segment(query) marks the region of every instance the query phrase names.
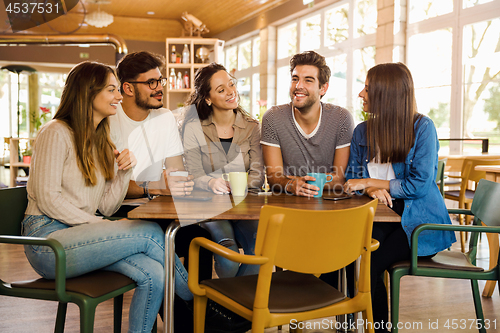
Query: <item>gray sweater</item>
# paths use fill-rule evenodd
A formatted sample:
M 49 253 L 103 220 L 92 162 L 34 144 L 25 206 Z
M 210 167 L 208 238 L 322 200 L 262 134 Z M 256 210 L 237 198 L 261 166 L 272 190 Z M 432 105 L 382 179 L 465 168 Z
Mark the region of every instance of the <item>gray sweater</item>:
M 118 170 L 115 162 L 115 177 L 107 182 L 97 167 L 97 184 L 93 186 L 87 186 L 82 173 L 78 167 L 73 135 L 69 127 L 59 120 L 53 120 L 44 126 L 37 136 L 30 168 L 30 174 L 27 186 L 29 203 L 26 211 L 26 215 L 44 215 L 69 225 L 76 225 L 84 223 L 91 223 L 103 221 L 101 217 L 95 216 L 97 209 L 105 216 L 112 215 L 120 206 L 125 196 L 127 191 L 132 169 L 126 171 Z

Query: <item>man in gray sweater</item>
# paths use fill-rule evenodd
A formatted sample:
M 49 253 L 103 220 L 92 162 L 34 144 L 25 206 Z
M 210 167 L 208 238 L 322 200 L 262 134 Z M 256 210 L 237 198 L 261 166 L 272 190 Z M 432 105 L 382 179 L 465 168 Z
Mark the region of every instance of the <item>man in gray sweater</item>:
M 333 180 L 325 184 L 325 188 L 334 188 L 338 187 L 341 192 L 344 181 L 344 172 L 348 163 L 353 127 L 353 119 L 349 111 L 336 105 L 319 102 L 326 93 L 329 86 L 330 70 L 325 61 L 324 57 L 312 51 L 294 55 L 290 61 L 291 79 L 290 93 L 291 103 L 273 107 L 264 114 L 262 125 L 262 137 L 261 142 L 268 180 L 272 189 L 284 191 L 295 195 L 311 197 L 318 193 L 319 188 L 306 182 L 315 179 L 306 173 L 324 173 L 333 175 Z

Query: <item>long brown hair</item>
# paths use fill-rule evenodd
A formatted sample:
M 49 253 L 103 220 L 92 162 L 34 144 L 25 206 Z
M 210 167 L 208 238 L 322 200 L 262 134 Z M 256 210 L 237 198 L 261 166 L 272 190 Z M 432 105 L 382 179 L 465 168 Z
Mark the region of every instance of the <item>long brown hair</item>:
M 188 98 L 186 102 L 186 106 L 194 105 L 196 108 L 186 108 L 186 110 L 181 121 L 181 135 L 183 135 L 184 129 L 186 124 L 195 119 L 202 121 L 208 118 L 213 112 L 212 106 L 209 106 L 206 102 L 206 100 L 209 96 L 211 88 L 210 82 L 213 75 L 220 71 L 227 71 L 224 66 L 214 62 L 198 70 L 195 75 L 194 84 L 194 90 Z M 235 113 L 239 112 L 247 119 L 253 119 L 251 115 L 238 104 L 237 108 L 233 110 Z
M 103 119 L 95 130 L 94 128 L 93 111 L 92 104 L 97 94 L 103 90 L 108 84 L 108 78 L 110 74 L 117 76 L 110 66 L 95 62 L 82 62 L 74 67 L 69 73 L 63 90 L 60 104 L 54 118 L 63 122 L 72 130 L 77 158 L 78 165 L 85 179 L 88 186 L 97 184 L 96 168 L 99 167 L 107 180 L 114 178 L 114 152 L 115 147 L 110 138 L 109 129 L 109 123 L 107 118 Z
M 369 70 L 367 75 L 368 87 L 368 105 L 371 116 L 367 122 L 367 134 L 370 153 L 370 160 L 378 156 L 380 163 L 393 163 L 404 162 L 415 140 L 414 123 L 422 117 L 417 112 L 413 80 L 409 70 L 403 63 L 386 63 L 377 65 Z

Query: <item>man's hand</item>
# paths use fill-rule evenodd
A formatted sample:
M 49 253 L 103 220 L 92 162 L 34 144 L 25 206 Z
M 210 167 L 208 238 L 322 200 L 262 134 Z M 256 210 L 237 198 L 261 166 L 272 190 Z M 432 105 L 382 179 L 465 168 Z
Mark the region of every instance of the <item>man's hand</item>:
M 114 153 L 115 157 L 118 167 L 119 170 L 127 170 L 133 167 L 137 164 L 137 161 L 133 153 L 127 149 L 124 149 L 121 153 L 117 150 L 115 148 Z
M 313 197 L 318 194 L 319 187 L 307 183 L 307 181 L 315 181 L 316 179 L 310 176 L 306 176 L 302 177 L 296 177 L 290 180 L 287 184 L 285 190 L 290 193 L 292 193 L 298 196 Z
M 179 171 L 175 168 L 168 168 L 163 171 L 162 177 L 165 181 L 166 186 L 170 191 L 171 196 L 184 196 L 189 195 L 192 193 L 194 185 L 193 176 L 189 174 L 187 177 L 181 176 L 170 176 L 170 172 Z

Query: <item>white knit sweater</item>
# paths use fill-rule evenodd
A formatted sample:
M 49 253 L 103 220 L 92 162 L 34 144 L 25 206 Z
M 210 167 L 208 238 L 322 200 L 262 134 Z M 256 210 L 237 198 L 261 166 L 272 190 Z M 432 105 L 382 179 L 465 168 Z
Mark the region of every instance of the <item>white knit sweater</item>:
M 44 126 L 37 136 L 30 168 L 30 173 L 27 187 L 29 203 L 26 211 L 26 215 L 45 215 L 69 225 L 75 225 L 86 223 L 99 222 L 103 219 L 95 215 L 97 208 L 105 216 L 112 215 L 120 206 L 125 196 L 127 191 L 132 169 L 126 171 L 118 170 L 115 162 L 115 177 L 107 182 L 98 167 L 97 172 L 97 184 L 93 186 L 87 186 L 83 175 L 78 166 L 72 131 L 62 122 L 55 119 Z

